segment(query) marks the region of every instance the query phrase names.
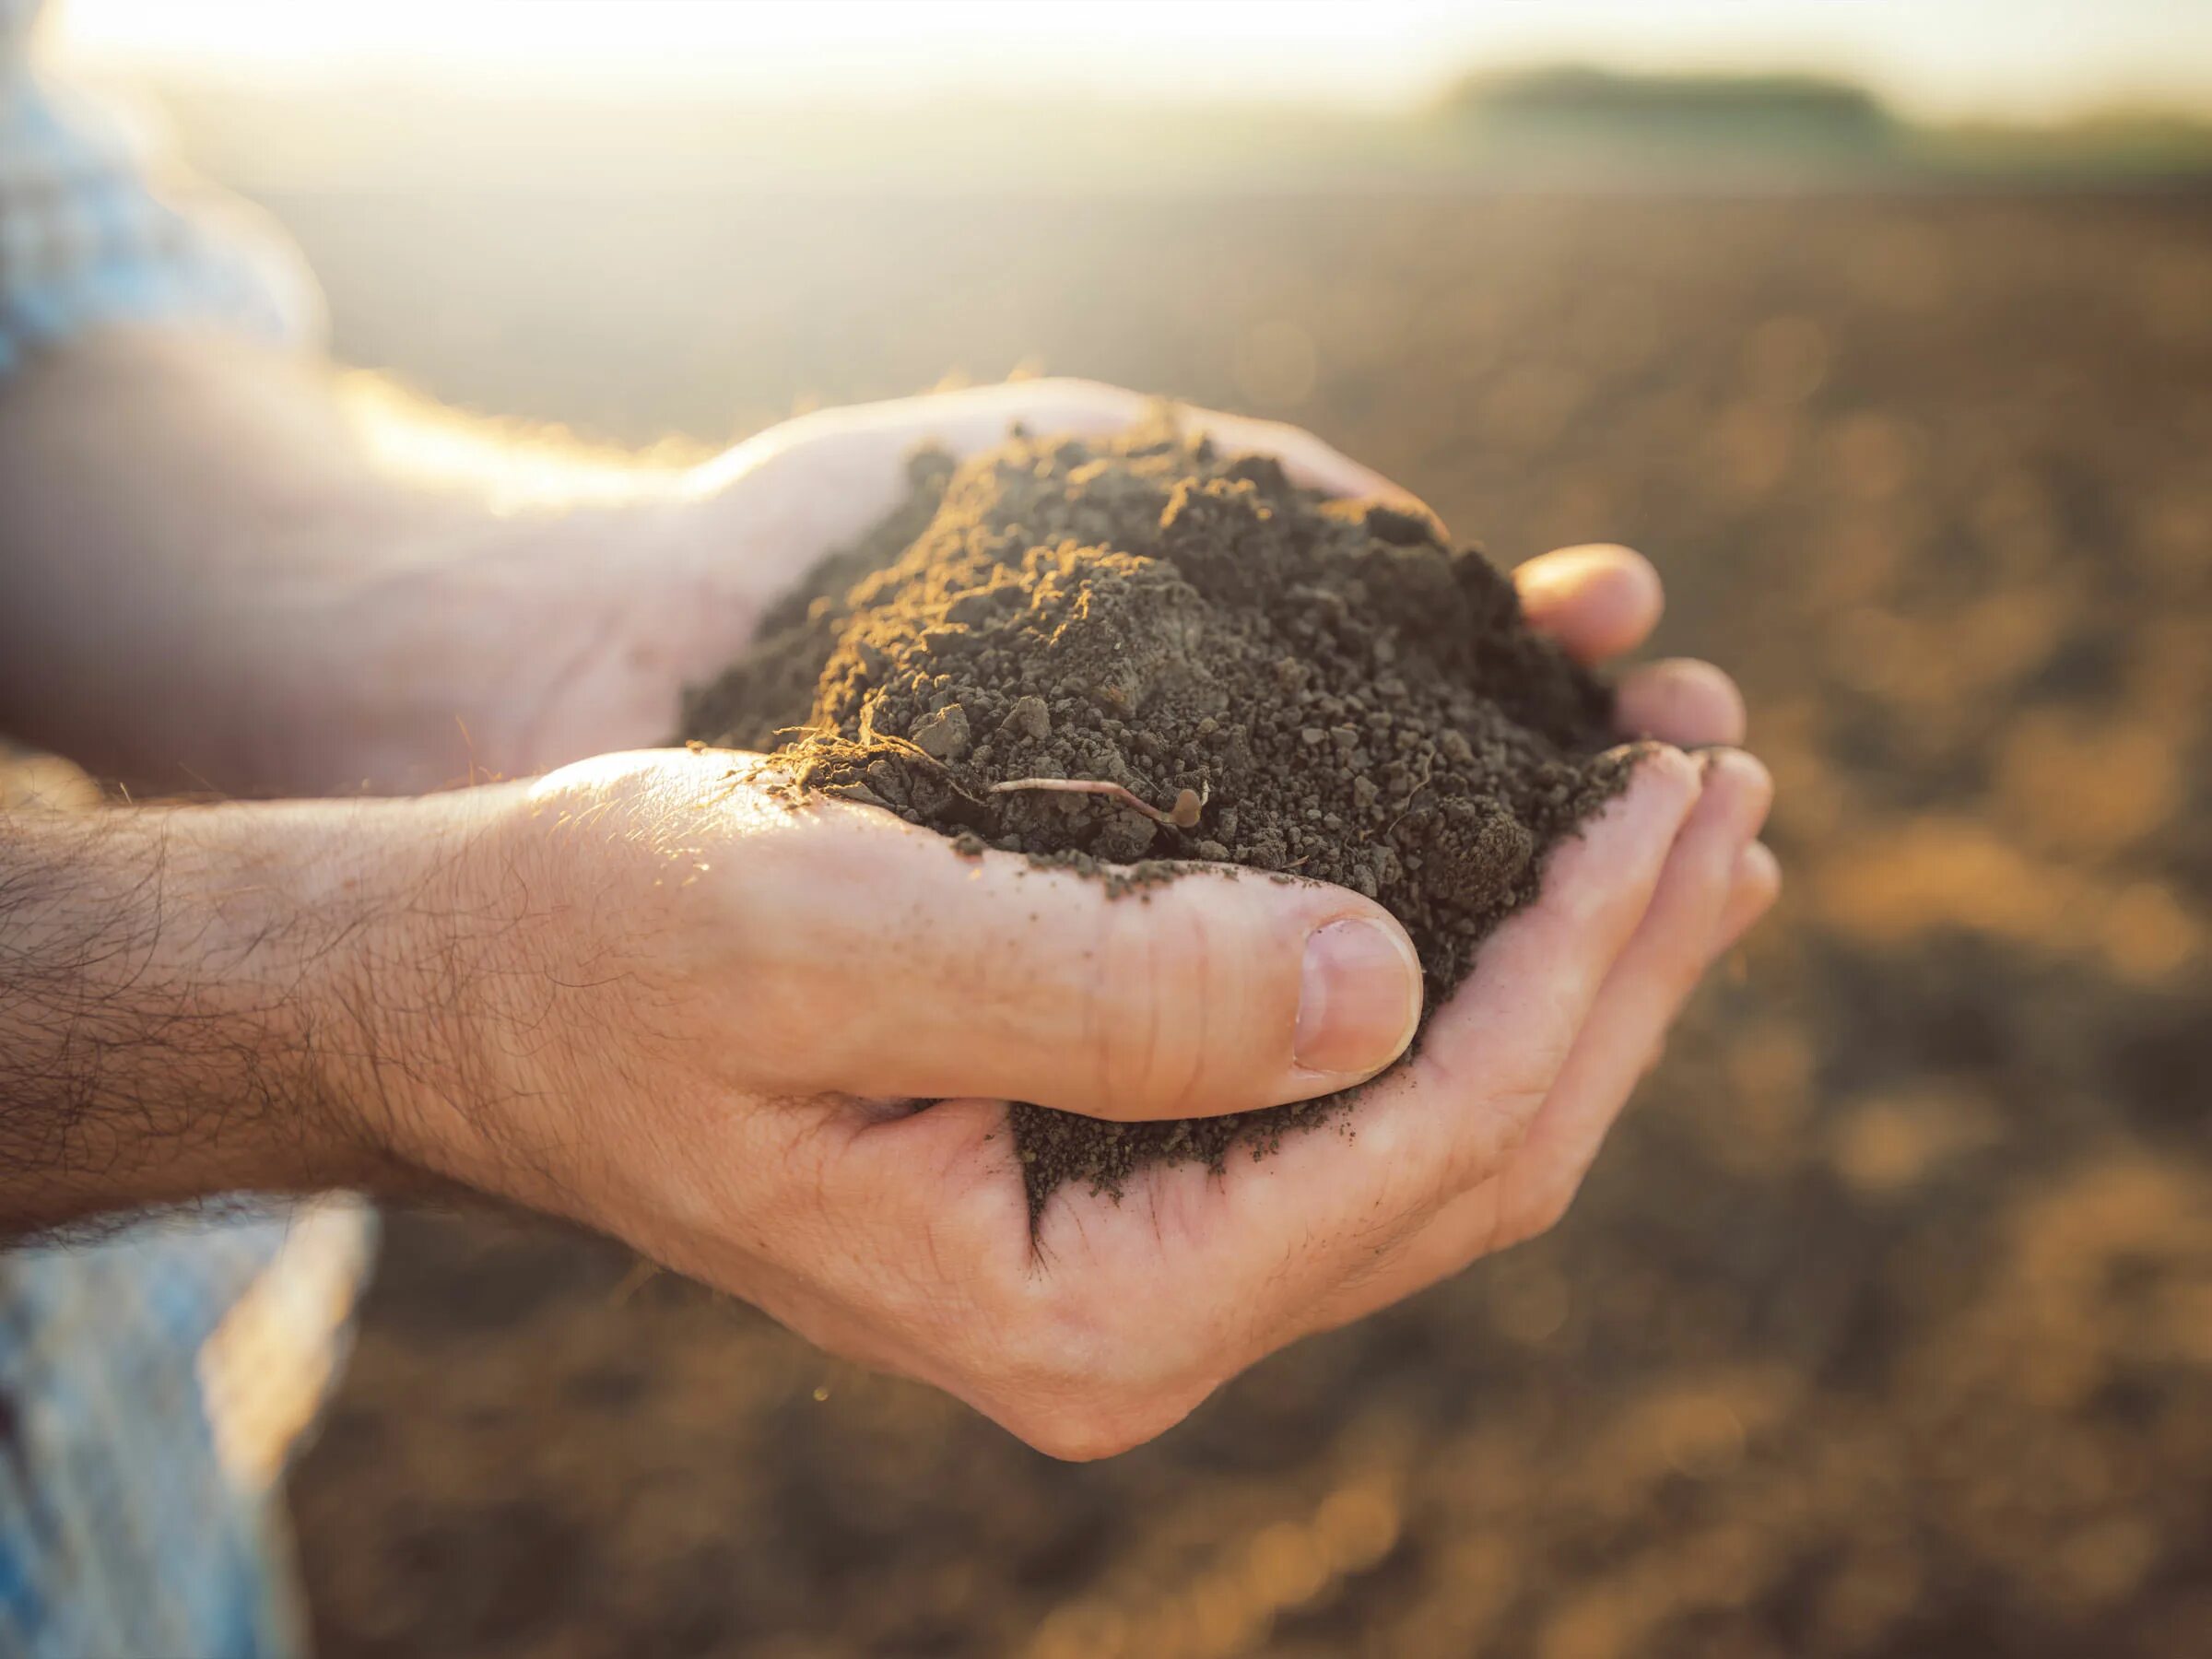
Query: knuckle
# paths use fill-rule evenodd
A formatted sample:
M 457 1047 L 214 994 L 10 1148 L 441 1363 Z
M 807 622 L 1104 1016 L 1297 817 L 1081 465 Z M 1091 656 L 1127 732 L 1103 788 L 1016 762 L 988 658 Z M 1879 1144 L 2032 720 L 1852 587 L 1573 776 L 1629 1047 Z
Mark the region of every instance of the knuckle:
M 1209 933 L 1198 913 L 1180 905 L 1132 906 L 1118 902 L 1104 906 L 1108 918 L 1100 953 L 1100 1016 L 1090 1034 L 1098 1049 L 1097 1070 L 1105 1101 L 1173 1116 L 1203 1095 L 1212 1045 L 1207 1035 L 1218 1018 L 1216 957 Z

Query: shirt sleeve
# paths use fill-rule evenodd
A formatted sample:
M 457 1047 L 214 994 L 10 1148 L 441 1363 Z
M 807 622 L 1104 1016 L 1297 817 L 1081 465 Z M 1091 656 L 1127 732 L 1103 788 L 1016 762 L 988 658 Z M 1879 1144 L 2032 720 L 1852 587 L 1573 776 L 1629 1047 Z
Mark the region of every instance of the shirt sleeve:
M 0 380 L 18 369 L 29 356 L 113 323 L 175 322 L 225 327 L 269 343 L 303 346 L 320 340 L 324 324 L 321 297 L 299 253 L 265 215 L 208 185 L 164 156 L 117 112 L 41 76 L 19 57 L 7 57 L 0 36 Z

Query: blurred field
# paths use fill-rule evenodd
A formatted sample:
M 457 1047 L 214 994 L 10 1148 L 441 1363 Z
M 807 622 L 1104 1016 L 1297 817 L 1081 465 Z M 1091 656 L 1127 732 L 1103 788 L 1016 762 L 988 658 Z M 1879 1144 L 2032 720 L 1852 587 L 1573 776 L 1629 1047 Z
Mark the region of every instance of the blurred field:
M 1783 908 L 1700 1003 L 1559 1231 L 1359 1328 L 1307 1343 L 1238 1382 L 1163 1442 L 1102 1466 L 1057 1466 L 934 1394 L 829 1363 L 756 1316 L 579 1239 L 489 1218 L 400 1218 L 343 1397 L 294 1488 L 301 1547 L 325 1654 L 1397 1655 L 2174 1655 L 2212 1651 L 2212 197 L 1437 195 L 1184 199 L 500 196 L 453 190 L 277 199 L 326 279 L 343 351 L 464 402 L 640 441 L 674 429 L 713 440 L 798 407 L 1040 364 L 1296 418 L 1411 485 L 1507 561 L 1574 539 L 1630 539 L 1658 559 L 1674 596 L 1660 648 L 1712 655 L 1741 676 L 1781 791 L 1772 834 L 1791 881 Z

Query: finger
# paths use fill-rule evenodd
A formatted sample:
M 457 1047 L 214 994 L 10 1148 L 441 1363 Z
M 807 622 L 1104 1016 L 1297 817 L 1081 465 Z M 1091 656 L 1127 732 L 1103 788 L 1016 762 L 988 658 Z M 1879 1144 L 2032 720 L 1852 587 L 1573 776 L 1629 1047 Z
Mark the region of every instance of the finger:
M 1474 973 L 1433 1019 L 1415 1063 L 1379 1080 L 1348 1109 L 1340 1128 L 1287 1136 L 1265 1160 L 1233 1158 L 1219 1174 L 1193 1167 L 1149 1171 L 1117 1207 L 1056 1198 L 1041 1218 L 1039 1241 L 1072 1265 L 1166 1248 L 1204 1263 L 1234 1291 L 1237 1325 L 1270 1333 L 1267 1347 L 1309 1329 L 1348 1278 L 1392 1252 L 1450 1200 L 1495 1171 L 1539 1106 L 1610 966 L 1635 932 L 1700 784 L 1697 764 L 1679 751 L 1653 747 L 1628 789 L 1550 858 L 1541 897 L 1485 943 Z M 1265 1265 L 1265 1285 L 1252 1285 L 1253 1264 Z
M 1708 663 L 1692 659 L 1668 659 L 1639 666 L 1624 676 L 1617 691 L 1616 715 L 1618 726 L 1625 735 L 1654 737 L 1682 746 L 1738 745 L 1745 739 L 1747 712 L 1741 692 L 1728 674 Z
M 1732 889 L 1722 914 L 1710 952 L 1715 959 L 1733 947 L 1778 900 L 1783 877 L 1777 857 L 1765 843 L 1755 841 L 1744 848 L 1737 860 Z
M 1317 1311 L 1317 1329 L 1350 1322 L 1450 1277 L 1493 1250 L 1542 1230 L 1565 1206 L 1653 1049 L 1712 951 L 1712 928 L 1741 913 L 1746 927 L 1774 891 L 1763 872 L 1774 868 L 1771 853 L 1744 837 L 1755 833 L 1771 793 L 1763 769 L 1748 756 L 1732 752 L 1714 759 L 1703 794 L 1671 851 L 1652 903 L 1595 1000 L 1589 1019 L 1507 1172 L 1456 1195 L 1398 1248 L 1379 1259 Z
M 1677 749 L 1660 748 L 1641 769 L 1636 786 L 1577 841 L 1557 852 L 1537 905 L 1505 926 L 1485 947 L 1472 979 L 1436 1018 L 1409 1077 L 1408 1104 L 1421 1111 L 1425 1138 L 1398 1159 L 1427 1168 L 1430 1180 L 1420 1202 L 1403 1206 L 1391 1225 L 1370 1226 L 1346 1262 L 1346 1277 L 1312 1298 L 1302 1329 L 1324 1329 L 1395 1300 L 1442 1274 L 1453 1253 L 1478 1251 L 1486 1216 L 1494 1233 L 1500 1171 L 1512 1159 L 1550 1096 L 1618 960 L 1642 931 L 1684 826 L 1700 806 L 1706 768 Z M 1355 1145 L 1394 1149 L 1364 1112 L 1355 1132 Z
M 1484 945 L 1470 980 L 1431 1021 L 1415 1073 L 1420 1088 L 1456 1104 L 1479 1102 L 1516 1138 L 1549 1090 L 1616 960 L 1641 924 L 1679 830 L 1700 799 L 1704 772 L 1699 761 L 1675 748 L 1653 745 L 1639 763 L 1631 785 L 1575 838 L 1554 851 L 1538 900 Z
M 1656 625 L 1665 605 L 1661 579 L 1647 559 L 1629 548 L 1605 544 L 1561 548 L 1526 562 L 1514 571 L 1513 579 L 1530 626 L 1553 637 L 1576 659 L 1589 664 L 1618 655 L 1638 647 Z
M 1506 1177 L 1500 1219 L 1507 1240 L 1540 1232 L 1562 1213 L 1600 1145 L 1709 962 L 1735 885 L 1738 864 L 1763 823 L 1772 797 L 1771 779 L 1758 759 L 1737 749 L 1709 753 L 1704 794 L 1672 853 L 1650 910 L 1607 980 L 1576 1043 Z
M 747 858 L 749 981 L 759 987 L 752 1026 L 781 1081 L 813 1093 L 826 1087 L 865 1097 L 995 1096 L 1122 1120 L 1206 1115 L 1280 1104 L 1344 1088 L 1389 1065 L 1409 1041 L 1421 1007 L 1419 963 L 1402 927 L 1375 903 L 1340 888 L 1206 869 L 1113 897 L 1103 878 L 1035 867 L 1013 853 L 959 856 L 946 841 L 877 812 L 828 806 L 808 812 L 780 859 Z
M 1193 1200 L 1230 1235 L 1277 1253 L 1294 1247 L 1307 1257 L 1348 1236 L 1407 1223 L 1438 1206 L 1500 1147 L 1515 1142 L 1563 1061 L 1586 1008 L 1643 912 L 1675 836 L 1699 792 L 1699 768 L 1679 751 L 1654 747 L 1641 760 L 1630 786 L 1549 858 L 1540 898 L 1485 942 L 1471 977 L 1433 1018 L 1416 1062 L 1375 1084 L 1351 1109 L 1344 1138 L 1324 1133 L 1287 1138 L 1272 1159 L 1232 1162 L 1225 1183 L 1209 1184 Z

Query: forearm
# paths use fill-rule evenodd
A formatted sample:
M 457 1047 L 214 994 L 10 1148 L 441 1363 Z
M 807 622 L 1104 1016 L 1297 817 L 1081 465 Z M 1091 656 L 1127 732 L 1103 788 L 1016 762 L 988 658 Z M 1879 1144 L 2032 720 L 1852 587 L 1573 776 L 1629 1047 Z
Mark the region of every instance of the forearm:
M 481 691 L 524 671 L 532 594 L 639 537 L 681 475 L 601 459 L 523 465 L 524 451 L 480 428 L 396 414 L 391 398 L 365 417 L 325 367 L 225 338 L 149 329 L 104 335 L 31 366 L 0 394 L 0 729 L 72 756 L 100 773 L 158 788 L 294 794 L 437 785 L 466 773 Z
M 43 1229 L 97 1214 L 236 1191 L 292 1192 L 378 1180 L 387 1142 L 372 1056 L 394 1042 L 416 971 L 400 944 L 408 910 L 423 911 L 437 866 L 426 860 L 404 881 L 372 818 L 405 811 L 400 805 L 303 805 L 0 815 L 0 1234 Z

